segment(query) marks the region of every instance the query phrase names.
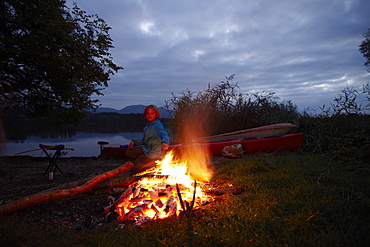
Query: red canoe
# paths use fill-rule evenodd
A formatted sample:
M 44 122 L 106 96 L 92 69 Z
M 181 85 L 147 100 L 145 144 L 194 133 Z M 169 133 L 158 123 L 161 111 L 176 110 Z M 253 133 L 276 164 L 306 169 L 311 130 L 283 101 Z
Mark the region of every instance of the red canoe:
M 211 155 L 217 156 L 222 155 L 222 151 L 225 146 L 236 144 L 241 144 L 244 152 L 248 154 L 264 152 L 287 151 L 291 151 L 300 148 L 303 142 L 304 135 L 301 132 L 296 134 L 290 134 L 278 137 L 267 138 L 245 139 L 239 139 L 224 141 L 195 143 L 191 145 L 184 145 L 180 144 L 176 145 L 171 145 L 170 148 L 175 150 L 175 152 L 181 152 L 190 146 L 197 147 L 205 147 L 209 149 Z M 123 158 L 126 150 L 127 150 L 127 145 L 107 144 L 101 144 L 101 155 L 109 157 L 119 157 Z
M 201 137 L 194 140 L 194 142 L 206 142 L 223 141 L 235 139 L 249 138 L 259 138 L 276 137 L 285 135 L 293 133 L 299 128 L 298 126 L 290 123 L 281 123 L 277 124 L 268 125 L 249 129 L 242 130 L 226 133 L 210 136 L 205 137 Z

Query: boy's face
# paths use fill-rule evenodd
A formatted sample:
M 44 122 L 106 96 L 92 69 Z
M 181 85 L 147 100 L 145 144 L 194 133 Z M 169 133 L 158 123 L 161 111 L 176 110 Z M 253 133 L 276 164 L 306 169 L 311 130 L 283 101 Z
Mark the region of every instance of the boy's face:
M 153 120 L 157 119 L 157 115 L 155 111 L 154 110 L 149 108 L 149 109 L 146 110 L 145 114 L 145 118 L 149 121 L 155 121 Z

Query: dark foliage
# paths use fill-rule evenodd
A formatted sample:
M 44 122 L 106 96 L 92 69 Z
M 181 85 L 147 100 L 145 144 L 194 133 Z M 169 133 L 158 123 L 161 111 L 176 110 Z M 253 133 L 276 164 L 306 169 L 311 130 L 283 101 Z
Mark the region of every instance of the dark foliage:
M 364 64 L 367 68 L 370 73 L 370 30 L 369 28 L 365 34 L 364 32 L 364 38 L 365 38 L 361 44 L 360 43 L 359 50 L 363 55 L 366 59 L 366 62 L 365 60 Z
M 95 15 L 88 15 L 75 4 L 72 10 L 67 8 L 64 0 L 41 1 L 37 0 L 7 0 L 0 3 L 0 58 L 0 110 L 7 108 L 18 106 L 26 110 L 29 116 L 40 118 L 45 117 L 51 122 L 58 126 L 64 123 L 76 123 L 83 117 L 85 110 L 98 108 L 98 101 L 90 97 L 95 94 L 102 95 L 101 91 L 108 86 L 109 76 L 123 68 L 114 64 L 108 49 L 113 47 L 111 38 L 108 33 L 110 29 L 104 20 Z

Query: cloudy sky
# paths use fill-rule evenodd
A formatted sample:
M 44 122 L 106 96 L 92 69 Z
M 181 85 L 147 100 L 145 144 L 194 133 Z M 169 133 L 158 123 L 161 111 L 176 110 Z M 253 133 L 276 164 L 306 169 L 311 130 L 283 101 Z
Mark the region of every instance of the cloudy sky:
M 370 0 L 364 0 L 203 0 L 67 0 L 68 7 L 74 2 L 89 14 L 96 14 L 105 20 L 112 29 L 110 33 L 115 48 L 111 50 L 115 63 L 125 68 L 112 77 L 108 88 L 102 92 L 106 95 L 99 98 L 103 106 L 117 109 L 136 104 L 155 104 L 162 107 L 168 99 L 188 89 L 193 92 L 201 92 L 207 89 L 208 84 L 215 85 L 231 74 L 235 74 L 234 80 L 244 94 L 272 92 L 282 100 L 290 100 L 301 109 L 317 109 L 324 104 L 329 105 L 345 86 L 361 90 L 363 85 L 369 82 L 369 74 L 363 64 L 365 60 L 358 49 L 364 34 L 370 27 Z

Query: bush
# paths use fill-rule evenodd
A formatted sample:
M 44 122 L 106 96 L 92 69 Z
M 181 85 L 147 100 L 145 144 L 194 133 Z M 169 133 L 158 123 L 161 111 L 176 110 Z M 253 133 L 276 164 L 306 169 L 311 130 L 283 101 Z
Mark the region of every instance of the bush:
M 174 142 L 186 143 L 200 136 L 212 135 L 272 124 L 285 122 L 298 124 L 300 132 L 304 133 L 305 139 L 301 150 L 314 153 L 332 152 L 337 149 L 342 150 L 355 148 L 348 139 L 361 143 L 356 146 L 358 152 L 366 152 L 368 143 L 360 137 L 369 133 L 370 116 L 363 114 L 363 110 L 357 102 L 360 96 L 369 94 L 369 85 L 363 86 L 363 92 L 359 92 L 351 88 L 344 88 L 327 110 L 324 105 L 320 114 L 312 116 L 306 112 L 300 113 L 295 105 L 290 101 L 277 102 L 278 97 L 273 92 L 265 92 L 248 95 L 241 92 L 237 84 L 232 82 L 234 75 L 230 75 L 227 80 L 196 94 L 188 90 L 166 102 L 168 108 L 173 111 L 173 118 L 170 124 L 171 134 Z
M 171 130 L 173 141 L 178 142 L 185 143 L 192 139 L 200 136 L 213 135 L 233 131 L 256 127 L 264 125 L 285 122 L 293 122 L 298 120 L 299 114 L 296 106 L 289 101 L 284 101 L 280 103 L 276 102 L 277 97 L 274 96 L 275 93 L 267 92 L 257 93 L 249 95 L 241 92 L 237 83 L 231 83 L 235 75 L 231 75 L 221 82 L 213 87 L 209 86 L 207 90 L 196 94 L 188 90 L 183 92 L 180 96 L 173 95 L 173 98 L 166 102 L 167 108 L 172 110 L 173 114 L 173 119 L 171 123 Z

